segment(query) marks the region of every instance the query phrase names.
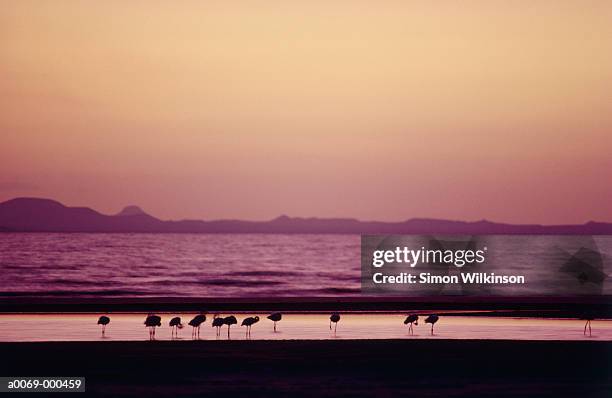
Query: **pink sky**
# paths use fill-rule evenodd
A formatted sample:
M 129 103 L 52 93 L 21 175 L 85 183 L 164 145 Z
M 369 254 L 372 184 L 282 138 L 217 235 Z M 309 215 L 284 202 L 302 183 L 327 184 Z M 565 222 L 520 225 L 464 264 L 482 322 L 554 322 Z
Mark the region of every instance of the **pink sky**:
M 608 1 L 439 1 L 195 1 L 69 2 L 16 0 L 3 2 L 0 28 L 0 201 L 18 196 L 50 197 L 71 205 L 86 205 L 107 213 L 117 212 L 126 204 L 136 204 L 160 218 L 222 218 L 269 219 L 280 214 L 388 220 L 427 217 L 473 220 L 485 218 L 505 222 L 576 223 L 592 220 L 612 221 L 612 7 Z

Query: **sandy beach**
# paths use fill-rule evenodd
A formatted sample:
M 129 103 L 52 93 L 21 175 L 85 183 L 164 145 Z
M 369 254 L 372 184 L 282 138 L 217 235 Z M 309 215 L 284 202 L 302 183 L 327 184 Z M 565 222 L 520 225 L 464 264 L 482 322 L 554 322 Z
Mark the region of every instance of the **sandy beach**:
M 606 397 L 612 389 L 612 343 L 595 341 L 571 342 L 546 341 L 412 340 L 347 340 L 343 341 L 244 341 L 122 342 L 0 343 L 2 375 L 86 376 L 87 396 L 139 396 L 156 397 L 201 396 L 285 396 L 300 397 L 323 396 L 370 396 L 389 397 L 406 396 L 485 397 L 489 396 Z

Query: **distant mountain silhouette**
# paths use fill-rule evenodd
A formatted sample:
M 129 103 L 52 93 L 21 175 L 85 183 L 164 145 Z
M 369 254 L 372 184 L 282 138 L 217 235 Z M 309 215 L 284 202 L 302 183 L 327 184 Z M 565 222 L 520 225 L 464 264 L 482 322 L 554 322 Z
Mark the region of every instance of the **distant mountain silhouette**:
M 144 215 L 148 215 L 147 213 L 143 211 L 140 207 L 133 205 L 129 205 L 131 206 L 126 206 L 122 211 L 117 214 L 117 216 L 131 216 Z
M 105 215 L 86 207 L 68 207 L 54 200 L 35 198 L 16 198 L 0 204 L 0 232 L 113 232 L 190 233 L 322 233 L 345 234 L 566 234 L 587 235 L 612 234 L 612 223 L 589 222 L 581 225 L 517 225 L 497 223 L 484 220 L 476 222 L 453 221 L 417 218 L 399 222 L 362 221 L 348 218 L 300 218 L 281 216 L 269 221 L 251 221 L 229 220 L 204 221 L 198 220 L 164 221 L 149 215 L 136 206 L 129 206 L 116 215 Z

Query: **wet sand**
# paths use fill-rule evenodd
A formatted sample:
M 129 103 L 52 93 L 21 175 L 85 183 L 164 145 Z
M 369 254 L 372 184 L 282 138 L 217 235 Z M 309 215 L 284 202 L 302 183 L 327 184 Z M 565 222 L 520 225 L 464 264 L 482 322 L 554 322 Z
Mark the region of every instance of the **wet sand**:
M 333 340 L 255 341 L 97 342 L 0 343 L 1 375 L 83 376 L 87 378 L 87 396 L 115 396 L 180 397 L 190 396 L 259 397 L 283 396 L 300 397 L 325 396 L 364 396 L 394 397 L 403 396 L 486 397 L 535 396 L 558 397 L 607 397 L 612 389 L 612 343 L 600 341 L 562 342 L 558 341 L 456 340 Z

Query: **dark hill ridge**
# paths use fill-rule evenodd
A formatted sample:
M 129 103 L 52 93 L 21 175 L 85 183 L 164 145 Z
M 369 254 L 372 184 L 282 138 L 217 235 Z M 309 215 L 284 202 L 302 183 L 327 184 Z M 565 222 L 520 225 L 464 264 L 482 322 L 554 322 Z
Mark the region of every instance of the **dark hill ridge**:
M 147 213 L 143 211 L 140 207 L 133 205 L 129 205 L 131 206 L 126 206 L 122 211 L 117 214 L 117 216 L 133 216 L 144 215 L 148 215 Z
M 141 232 L 164 233 L 172 232 L 181 233 L 321 233 L 344 234 L 552 234 L 605 235 L 612 234 L 612 223 L 589 222 L 581 225 L 517 225 L 497 223 L 484 220 L 475 222 L 454 221 L 417 218 L 399 222 L 362 221 L 345 218 L 292 218 L 284 215 L 269 221 L 216 220 L 212 221 L 191 220 L 173 221 L 163 221 L 146 213 L 136 206 L 129 206 L 116 215 L 105 215 L 86 207 L 68 207 L 56 201 L 36 198 L 16 198 L 0 204 L 0 232 Z

